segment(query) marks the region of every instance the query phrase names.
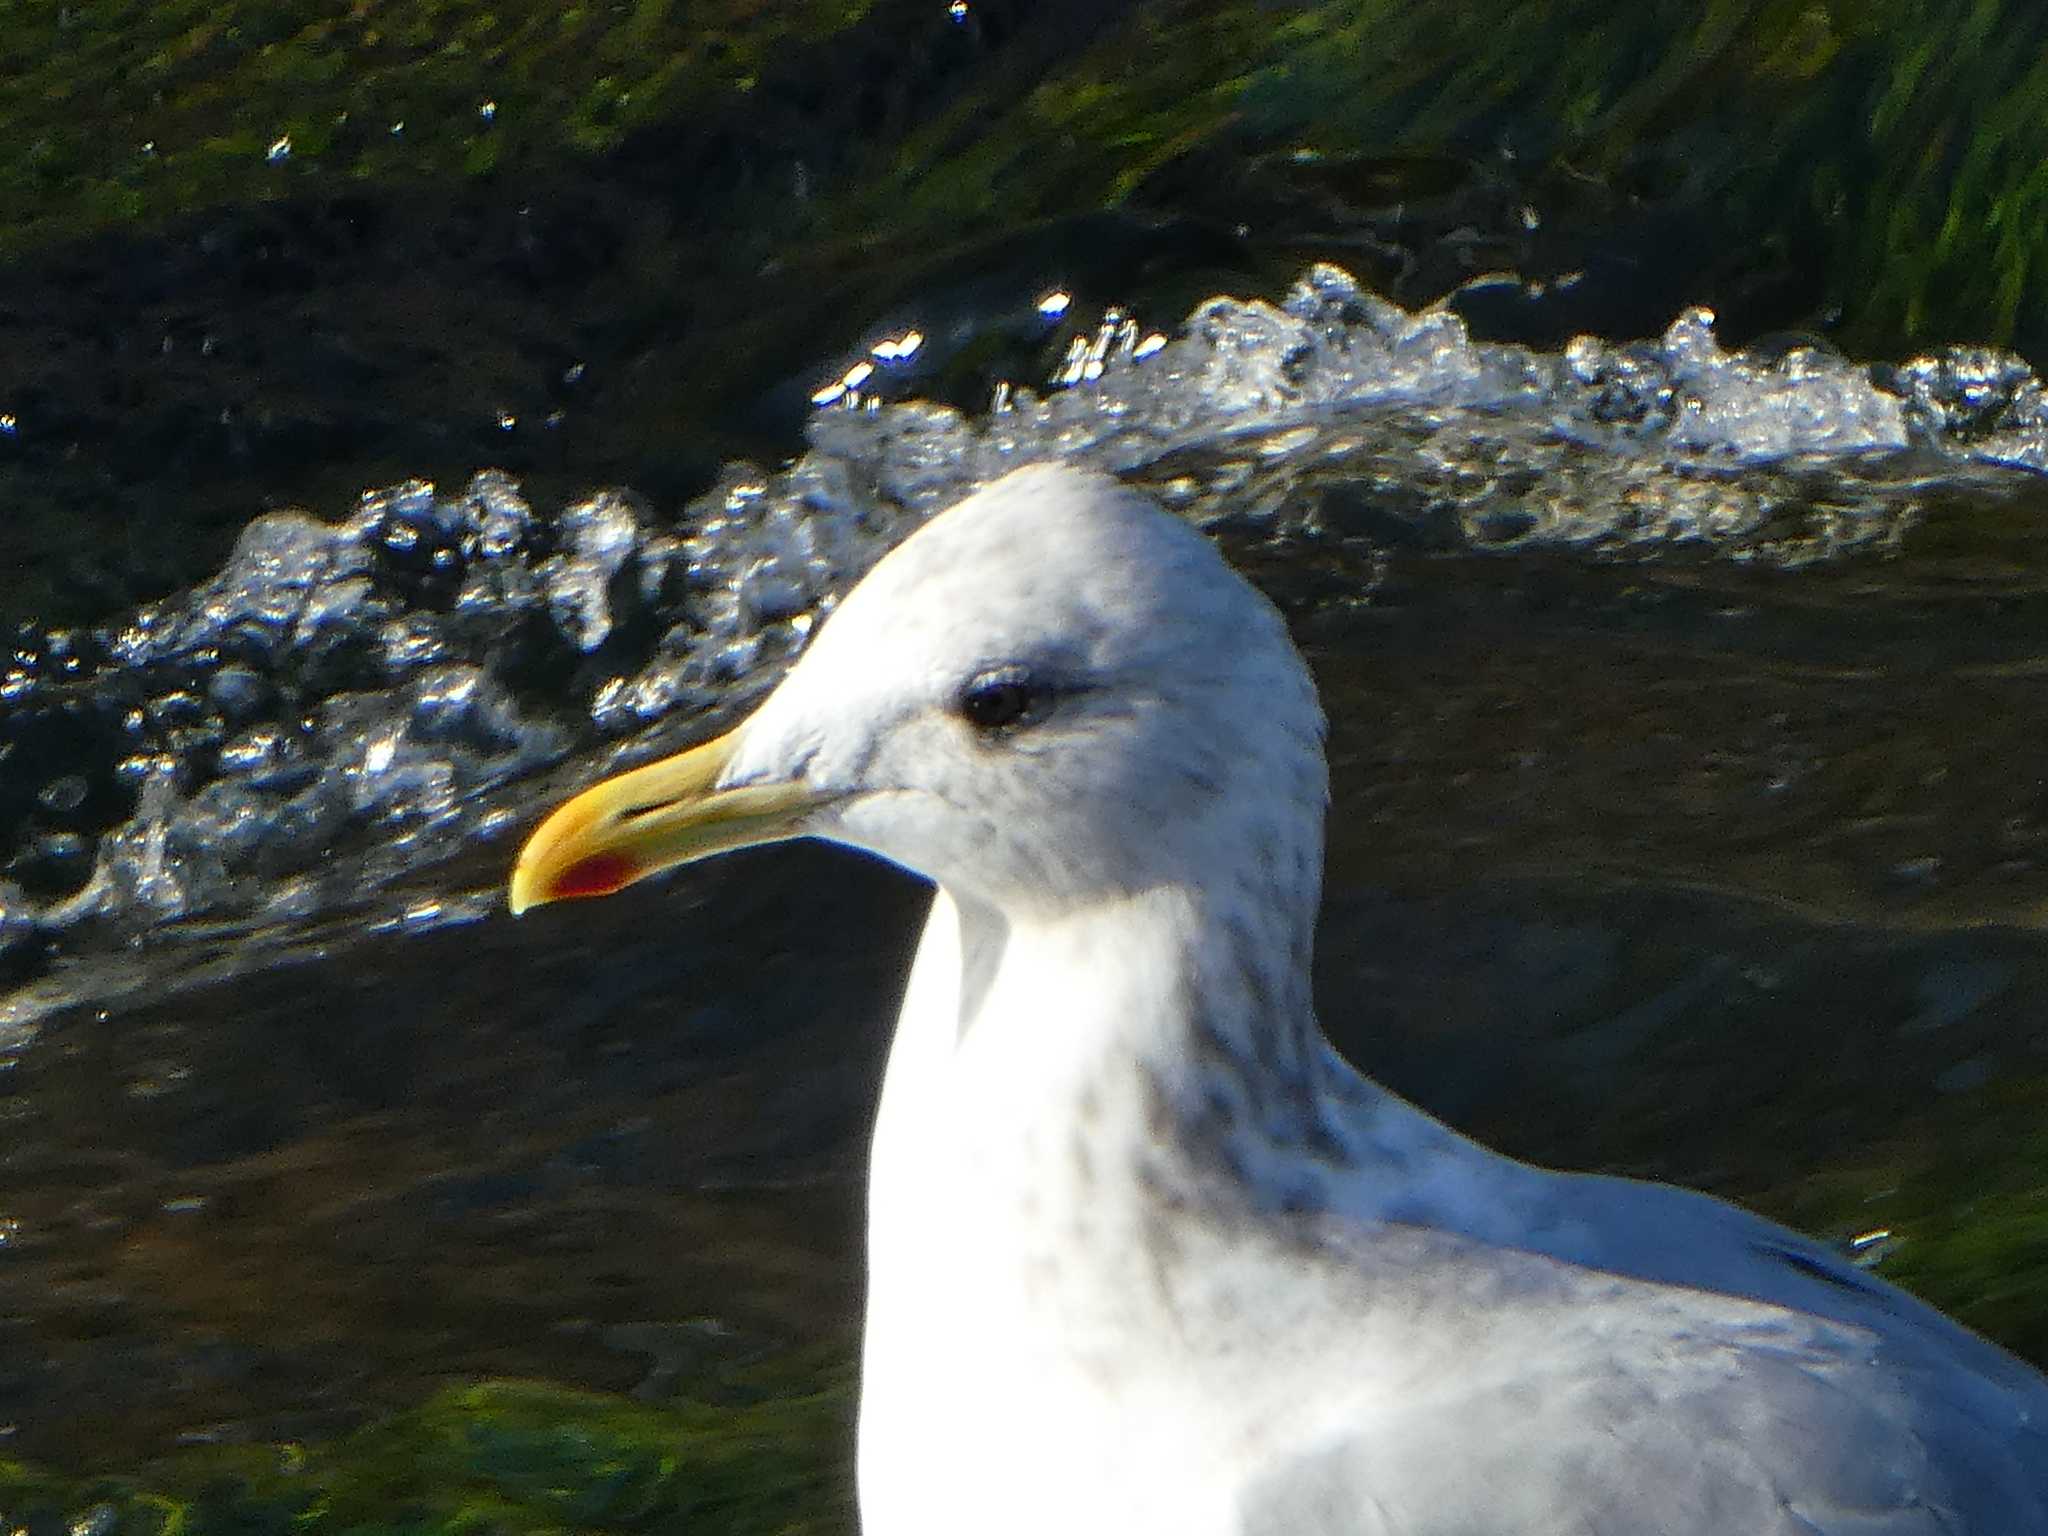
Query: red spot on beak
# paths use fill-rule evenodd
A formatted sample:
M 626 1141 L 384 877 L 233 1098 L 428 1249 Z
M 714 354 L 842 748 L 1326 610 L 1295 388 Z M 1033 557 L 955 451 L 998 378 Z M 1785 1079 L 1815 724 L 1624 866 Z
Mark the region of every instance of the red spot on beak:
M 555 900 L 606 896 L 614 893 L 631 883 L 643 871 L 634 861 L 615 853 L 598 853 L 580 860 L 566 869 L 549 884 L 548 899 Z

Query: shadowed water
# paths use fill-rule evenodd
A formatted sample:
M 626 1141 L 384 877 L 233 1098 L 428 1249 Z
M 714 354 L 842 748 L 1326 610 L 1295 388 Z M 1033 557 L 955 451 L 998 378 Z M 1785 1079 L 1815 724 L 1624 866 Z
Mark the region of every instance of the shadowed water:
M 1813 351 L 1726 354 L 1696 313 L 1653 342 L 1542 353 L 1472 344 L 1448 316 L 1400 312 L 1318 268 L 1283 307 L 1215 300 L 1157 341 L 1114 314 L 1078 335 L 1052 383 L 983 415 L 869 401 L 912 333 L 820 373 L 810 452 L 777 474 L 738 466 L 687 508 L 661 509 L 625 491 L 539 508 L 507 477 L 376 491 L 330 519 L 288 512 L 253 523 L 216 581 L 95 630 L 28 636 L 0 694 L 9 758 L 0 1176 L 0 1411 L 9 1450 L 69 1466 L 126 1464 L 193 1440 L 322 1439 L 463 1375 L 517 1375 L 656 1398 L 720 1366 L 847 1337 L 858 1305 L 861 1149 L 897 983 L 923 897 L 898 873 L 825 849 L 767 849 L 599 903 L 509 920 L 498 895 L 516 838 L 564 786 L 707 729 L 755 696 L 862 569 L 924 517 L 1012 463 L 1059 455 L 1117 468 L 1208 529 L 1287 611 L 1325 692 L 1335 782 L 1318 996 L 1329 1029 L 1362 1064 L 1457 1123 L 1525 1157 L 1697 1183 L 1842 1239 L 2038 1359 L 2048 1359 L 2040 1105 L 2048 1097 L 2047 950 L 2035 931 L 2048 849 L 2035 702 L 2048 660 L 2041 389 L 2009 358 L 1958 351 L 1879 371 Z

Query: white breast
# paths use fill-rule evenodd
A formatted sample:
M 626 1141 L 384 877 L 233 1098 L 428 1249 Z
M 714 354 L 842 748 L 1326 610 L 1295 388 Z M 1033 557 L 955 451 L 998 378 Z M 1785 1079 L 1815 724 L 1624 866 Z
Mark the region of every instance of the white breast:
M 1232 1498 L 1221 1468 L 1206 1476 L 1187 1418 L 1192 1385 L 1156 1368 L 1179 1353 L 1155 1286 L 1123 1282 L 1146 1264 L 1129 1179 L 1092 1161 L 1065 1113 L 1074 1095 L 1016 1079 L 1059 1071 L 1060 1051 L 1044 1049 L 1065 1002 L 1049 989 L 1016 988 L 1017 955 L 984 1008 L 1024 1005 L 1044 1012 L 1030 1034 L 981 1016 L 973 1042 L 961 1042 L 961 918 L 953 900 L 939 892 L 918 951 L 889 1063 L 870 1167 L 869 1281 L 859 1438 L 859 1481 L 864 1529 L 872 1536 L 953 1536 L 966 1531 L 1036 1536 L 1074 1530 L 1222 1535 Z M 1112 1085 L 1099 1084 L 1088 1094 L 1095 1115 L 1128 1120 L 1135 1112 Z M 1035 1125 L 1015 1118 L 1051 1104 Z M 1039 1046 L 1025 1053 L 1004 1049 L 1013 1040 Z M 1024 974 L 1060 974 L 1024 963 Z

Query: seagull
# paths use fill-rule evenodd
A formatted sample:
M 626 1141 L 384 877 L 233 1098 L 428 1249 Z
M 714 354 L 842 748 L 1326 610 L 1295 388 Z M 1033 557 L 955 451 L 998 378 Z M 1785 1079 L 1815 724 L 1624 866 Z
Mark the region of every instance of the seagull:
M 895 1029 L 872 1145 L 857 1476 L 866 1536 L 1856 1536 L 2048 1534 L 2048 1377 L 1820 1244 L 1708 1196 L 1663 1185 L 1539 1169 L 1480 1147 L 1354 1070 L 1324 1039 L 1309 996 L 1328 784 L 1318 695 L 1277 611 L 1192 527 L 1106 475 L 1054 464 L 1017 469 L 925 523 L 853 588 L 760 709 L 719 739 L 600 783 L 557 808 L 518 855 L 511 909 L 613 891 L 648 874 L 729 850 L 807 836 L 853 846 L 921 874 L 937 887 Z

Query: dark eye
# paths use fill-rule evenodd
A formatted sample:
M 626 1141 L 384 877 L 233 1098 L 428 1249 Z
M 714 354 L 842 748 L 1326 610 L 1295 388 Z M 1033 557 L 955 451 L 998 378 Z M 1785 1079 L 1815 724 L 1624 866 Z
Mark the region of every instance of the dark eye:
M 1043 703 L 1043 695 L 1026 673 L 1016 669 L 1002 669 L 981 674 L 968 682 L 959 695 L 956 706 L 961 717 L 978 731 L 995 732 L 1025 721 L 1038 712 Z

